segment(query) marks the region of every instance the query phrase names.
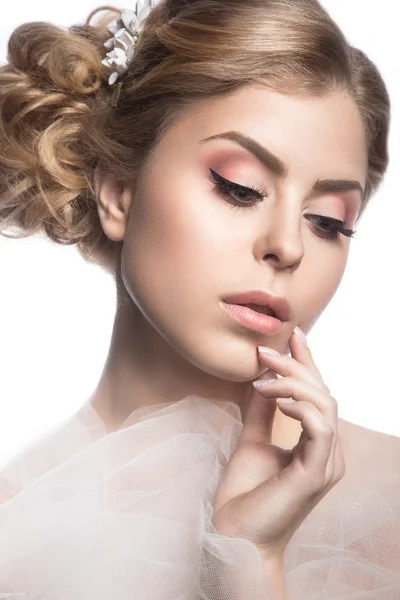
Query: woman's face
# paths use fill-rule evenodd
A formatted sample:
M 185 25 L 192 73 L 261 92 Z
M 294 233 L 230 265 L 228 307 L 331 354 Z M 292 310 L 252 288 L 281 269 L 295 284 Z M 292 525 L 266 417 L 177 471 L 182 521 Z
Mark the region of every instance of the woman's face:
M 288 96 L 251 86 L 225 96 L 205 101 L 192 108 L 168 130 L 155 150 L 133 193 L 122 252 L 122 277 L 130 296 L 141 312 L 171 347 L 193 365 L 212 375 L 233 381 L 247 381 L 255 378 L 263 371 L 257 358 L 257 345 L 265 345 L 286 352 L 290 335 L 297 324 L 306 334 L 332 298 L 343 276 L 351 238 L 333 234 L 315 216 L 329 217 L 343 221 L 348 229 L 353 227 L 363 199 L 360 190 L 314 191 L 314 186 L 321 180 L 352 180 L 364 188 L 367 174 L 367 154 L 362 122 L 356 107 L 348 97 L 338 92 L 320 98 Z M 246 329 L 227 314 L 220 303 L 226 296 L 250 290 L 263 290 L 286 298 L 291 308 L 291 317 L 279 334 L 268 335 Z M 280 174 L 236 141 L 215 137 L 234 131 L 265 148 L 283 163 L 286 174 Z M 241 186 L 258 190 L 263 198 L 244 190 L 238 194 L 219 191 L 215 184 L 215 174 Z

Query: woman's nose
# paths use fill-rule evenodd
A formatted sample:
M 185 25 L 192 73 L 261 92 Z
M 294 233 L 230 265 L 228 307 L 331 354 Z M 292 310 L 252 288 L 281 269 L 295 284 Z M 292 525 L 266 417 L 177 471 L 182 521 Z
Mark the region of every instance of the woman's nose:
M 304 242 L 302 238 L 302 231 L 301 214 L 298 208 L 294 209 L 289 203 L 278 203 L 273 207 L 271 206 L 267 218 L 260 246 L 262 259 L 272 261 L 276 267 L 281 268 L 295 267 L 300 263 L 304 254 Z

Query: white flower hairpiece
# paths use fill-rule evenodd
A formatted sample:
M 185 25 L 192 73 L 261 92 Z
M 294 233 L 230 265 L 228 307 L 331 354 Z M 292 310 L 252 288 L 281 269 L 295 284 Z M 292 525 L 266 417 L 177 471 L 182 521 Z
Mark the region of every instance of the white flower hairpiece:
M 144 21 L 158 0 L 136 0 L 135 10 L 125 9 L 121 11 L 121 18 L 115 20 L 110 23 L 108 27 L 109 32 L 114 35 L 104 43 L 105 47 L 110 50 L 106 55 L 105 59 L 100 62 L 111 70 L 108 81 L 109 85 L 113 85 L 119 76 L 127 71 L 130 62 L 134 54 L 136 43 L 143 26 Z

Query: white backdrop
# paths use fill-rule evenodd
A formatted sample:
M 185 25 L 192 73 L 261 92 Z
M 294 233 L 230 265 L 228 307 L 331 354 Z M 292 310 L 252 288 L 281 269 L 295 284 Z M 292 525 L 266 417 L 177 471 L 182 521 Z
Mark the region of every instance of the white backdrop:
M 400 123 L 400 44 L 398 32 L 397 3 L 392 0 L 323 0 L 323 4 L 342 28 L 351 43 L 363 49 L 378 66 L 388 86 L 393 103 L 389 170 L 384 184 L 367 209 L 352 243 L 347 270 L 338 292 L 308 337 L 315 360 L 339 405 L 339 415 L 347 420 L 400 437 L 398 362 L 400 357 L 398 346 L 400 336 L 399 247 L 400 204 L 397 177 L 400 161 L 399 143 Z M 115 311 L 115 293 L 113 281 L 104 271 L 83 261 L 74 247 L 57 246 L 40 237 L 21 240 L 0 239 L 0 307 L 1 323 L 0 346 L 0 465 L 37 437 L 73 414 L 92 393 L 100 376 L 108 349 Z M 7 40 L 13 29 L 23 22 L 44 20 L 63 26 L 83 21 L 92 9 L 102 3 L 91 0 L 71 0 L 65 4 L 46 0 L 21 0 L 15 3 L 8 3 L 0 23 L 0 63 L 6 62 Z

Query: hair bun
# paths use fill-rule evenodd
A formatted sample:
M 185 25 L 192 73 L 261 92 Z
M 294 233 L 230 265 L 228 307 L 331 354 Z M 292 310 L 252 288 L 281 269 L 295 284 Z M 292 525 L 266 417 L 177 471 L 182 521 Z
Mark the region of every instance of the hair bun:
M 109 106 L 109 91 L 101 62 L 103 55 L 103 45 L 108 33 L 105 28 L 95 28 L 85 24 L 65 30 L 49 23 L 33 22 L 21 25 L 13 31 L 8 44 L 8 64 L 0 66 L 0 233 L 7 237 L 24 237 L 44 229 L 49 239 L 62 244 L 83 244 L 88 255 L 101 232 L 96 207 L 88 182 L 87 174 L 91 167 L 84 150 L 82 126 L 95 107 Z M 18 236 L 9 235 L 9 228 L 18 229 Z
M 8 50 L 8 58 L 9 66 L 25 73 L 36 80 L 41 87 L 48 87 L 79 94 L 85 94 L 92 93 L 98 90 L 104 78 L 100 62 L 101 57 L 97 48 L 93 45 L 93 41 L 78 35 L 78 30 L 72 31 L 65 31 L 51 24 L 40 22 L 34 22 L 21 25 L 13 33 L 9 41 Z

